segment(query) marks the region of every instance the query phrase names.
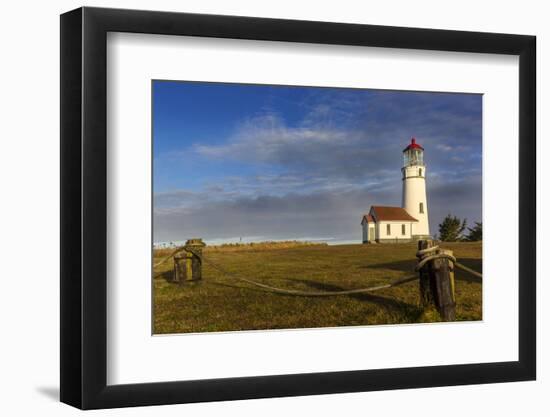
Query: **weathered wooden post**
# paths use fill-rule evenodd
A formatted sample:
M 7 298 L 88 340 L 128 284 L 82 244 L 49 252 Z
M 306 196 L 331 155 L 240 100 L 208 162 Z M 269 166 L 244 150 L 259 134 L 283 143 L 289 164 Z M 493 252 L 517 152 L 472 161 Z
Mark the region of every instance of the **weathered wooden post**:
M 424 308 L 431 304 L 435 305 L 435 301 L 432 295 L 431 282 L 430 278 L 431 274 L 431 264 L 427 262 L 419 271 L 419 283 L 420 299 L 420 303 Z M 418 240 L 418 248 L 419 252 L 430 249 L 434 246 L 434 242 L 431 240 Z M 419 261 L 424 256 L 418 255 Z
M 456 305 L 455 288 L 454 265 L 454 261 L 447 259 L 447 261 L 449 269 L 449 278 L 450 290 L 452 301 Z M 440 249 L 440 253 L 448 255 L 452 257 L 453 255 L 453 251 L 451 250 Z
M 455 307 L 454 284 L 454 265 L 451 259 L 441 257 L 437 257 L 427 262 L 419 271 L 420 285 L 420 299 L 423 306 L 433 304 L 438 311 L 443 321 L 454 321 L 456 318 Z M 419 259 L 435 255 L 448 255 L 452 256 L 452 251 L 448 250 L 443 250 L 438 248 L 431 251 L 428 250 L 436 246 L 432 240 L 419 240 L 418 245 L 419 251 L 425 251 L 419 255 Z
M 178 282 L 181 285 L 191 282 L 196 282 L 202 280 L 202 250 L 205 245 L 202 240 L 203 239 L 191 239 L 187 240 L 183 251 L 174 256 L 174 281 Z

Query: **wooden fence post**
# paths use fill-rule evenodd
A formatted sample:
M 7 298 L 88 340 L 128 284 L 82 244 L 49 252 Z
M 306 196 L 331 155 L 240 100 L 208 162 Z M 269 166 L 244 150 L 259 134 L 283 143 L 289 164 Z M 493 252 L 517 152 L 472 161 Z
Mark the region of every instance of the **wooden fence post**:
M 174 256 L 174 281 L 179 283 L 181 285 L 185 284 L 185 282 L 191 280 L 191 275 L 188 271 L 188 259 L 190 259 L 192 255 L 186 252 L 181 252 Z
M 425 308 L 431 304 L 434 304 L 434 300 L 432 298 L 432 293 L 430 289 L 430 264 L 428 263 L 418 270 L 418 274 L 420 279 L 420 305 Z M 431 248 L 433 245 L 433 240 L 418 240 L 418 251 Z M 418 255 L 419 260 L 422 258 Z
M 188 239 L 182 252 L 174 256 L 174 281 L 178 282 L 181 285 L 191 282 L 196 282 L 202 280 L 202 250 L 205 245 L 202 241 L 202 239 Z
M 444 258 L 436 258 L 426 263 L 419 271 L 420 285 L 420 299 L 423 306 L 433 304 L 438 311 L 442 320 L 447 321 L 452 321 L 456 320 L 454 286 L 454 266 L 451 260 Z M 418 242 L 418 250 L 427 249 L 435 246 L 433 240 L 422 240 Z M 427 253 L 425 256 L 444 254 L 452 255 L 452 251 L 437 249 L 435 251 Z
M 430 275 L 431 277 L 431 263 L 426 263 L 419 271 L 419 282 L 420 300 L 420 304 L 424 307 L 433 304 L 435 305 L 435 301 L 432 295 L 431 284 Z M 418 240 L 418 250 L 428 249 L 434 246 L 433 240 Z M 419 261 L 421 258 L 419 256 Z
M 449 269 L 449 277 L 450 291 L 452 302 L 456 304 L 455 291 L 454 262 L 451 262 L 453 261 L 446 259 Z M 443 254 L 447 254 L 448 255 L 453 256 L 453 251 L 451 250 L 440 249 L 439 252 Z

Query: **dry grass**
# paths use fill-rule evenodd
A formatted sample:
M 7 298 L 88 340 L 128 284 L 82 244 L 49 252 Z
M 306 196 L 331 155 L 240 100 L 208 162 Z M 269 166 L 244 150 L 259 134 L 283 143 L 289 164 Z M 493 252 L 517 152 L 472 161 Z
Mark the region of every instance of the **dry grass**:
M 373 293 L 319 298 L 287 296 L 266 292 L 226 277 L 205 263 L 202 283 L 180 286 L 170 282 L 172 263 L 167 261 L 154 272 L 160 276 L 154 282 L 154 333 L 170 333 L 323 327 L 430 322 L 439 320 L 438 314 L 431 309 L 425 310 L 418 305 L 418 281 Z M 329 246 L 325 245 L 290 244 L 286 246 L 280 242 L 262 244 L 212 247 L 205 248 L 204 256 L 228 270 L 244 277 L 279 287 L 315 291 L 324 291 L 358 288 L 384 283 L 410 274 L 415 264 L 416 245 L 412 244 L 354 245 Z M 456 271 L 457 320 L 480 320 L 482 316 L 482 286 L 479 280 L 465 273 Z M 442 247 L 451 249 L 462 263 L 481 272 L 482 257 L 481 243 L 461 243 L 444 243 Z M 155 251 L 155 262 L 161 259 L 165 250 Z
M 205 247 L 205 251 L 227 251 L 231 252 L 240 251 L 246 251 L 287 249 L 294 248 L 316 246 L 327 246 L 327 243 L 318 243 L 303 241 L 269 241 L 265 242 L 239 243 L 232 243 Z
M 319 243 L 304 241 L 297 241 L 293 240 L 291 241 L 269 241 L 261 242 L 239 243 L 229 243 L 218 245 L 209 245 L 204 250 L 208 252 L 211 251 L 227 251 L 232 252 L 239 251 L 262 250 L 267 250 L 284 249 L 308 246 L 313 246 L 317 245 L 324 246 L 328 245 L 325 243 Z M 169 255 L 177 248 L 173 247 L 171 248 L 154 249 L 154 258 L 161 258 Z

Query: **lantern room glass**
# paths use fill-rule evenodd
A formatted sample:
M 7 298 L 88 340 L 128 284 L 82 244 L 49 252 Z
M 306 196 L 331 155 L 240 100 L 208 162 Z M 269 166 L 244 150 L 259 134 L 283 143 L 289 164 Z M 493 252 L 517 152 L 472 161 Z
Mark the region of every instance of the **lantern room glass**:
M 423 158 L 423 150 L 419 148 L 410 148 L 406 150 L 405 150 L 403 154 L 404 158 L 404 166 L 422 165 L 423 166 L 424 165 Z

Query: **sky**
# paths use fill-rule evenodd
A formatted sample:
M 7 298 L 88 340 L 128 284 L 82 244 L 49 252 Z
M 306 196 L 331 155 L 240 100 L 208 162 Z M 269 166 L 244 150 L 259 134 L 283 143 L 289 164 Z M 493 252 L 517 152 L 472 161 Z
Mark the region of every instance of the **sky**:
M 355 89 L 160 81 L 153 81 L 153 233 L 155 242 L 182 241 L 192 237 L 201 237 L 208 243 L 272 240 L 317 240 L 332 243 L 361 241 L 361 217 L 373 205 L 401 206 L 402 185 L 400 169 L 403 163 L 402 152 L 413 136 L 425 149 L 426 174 L 430 231 L 437 234 L 437 226 L 448 213 L 467 219 L 469 225 L 481 220 L 482 194 L 482 96 L 473 94 L 437 93 Z

